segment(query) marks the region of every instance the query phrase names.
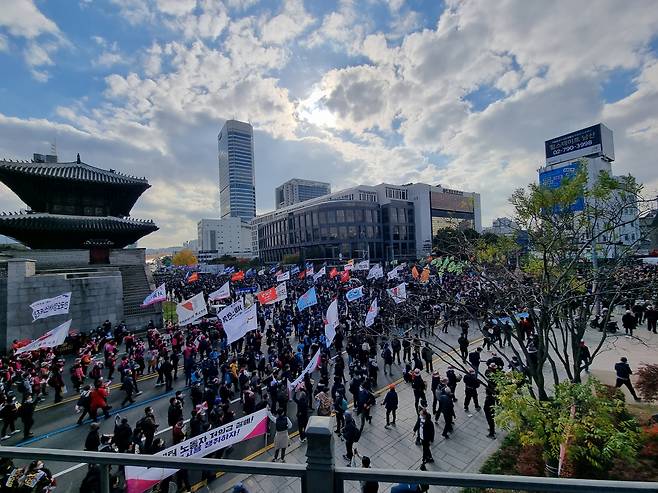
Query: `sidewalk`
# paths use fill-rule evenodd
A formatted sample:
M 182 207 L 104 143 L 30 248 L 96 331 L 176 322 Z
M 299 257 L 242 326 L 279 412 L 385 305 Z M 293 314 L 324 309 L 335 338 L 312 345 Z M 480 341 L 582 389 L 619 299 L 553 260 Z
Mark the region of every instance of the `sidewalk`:
M 415 445 L 415 438 L 412 430 L 417 419 L 411 385 L 401 382 L 396 387 L 400 403 L 397 415 L 397 426 L 385 429 L 385 410 L 380 404 L 386 389 L 378 395 L 376 408 L 372 413 L 372 425 L 366 424 L 359 442 L 355 446 L 361 456 L 368 455 L 371 459 L 372 468 L 417 469 L 421 466 L 422 451 L 420 446 Z M 431 450 L 436 462 L 427 465 L 428 471 L 474 472 L 478 470 L 487 457 L 498 448 L 502 435 L 496 440 L 487 438 L 488 429 L 483 412 L 475 412 L 471 403 L 472 414 L 465 414 L 462 403 L 464 388 L 461 382 L 456 389 L 459 402 L 455 403 L 456 419 L 454 425 L 455 430 L 448 441 L 441 436 L 444 424 L 442 419 L 436 426 L 436 438 Z M 240 480 L 250 493 L 299 493 L 301 489 L 300 481 L 295 478 L 285 478 L 227 475 L 222 477 L 219 484 L 203 487 L 198 491 L 230 492 L 233 486 Z M 286 462 L 305 464 L 306 444 L 300 442 L 297 434 L 293 434 L 291 445 L 286 452 Z M 334 433 L 334 452 L 336 465 L 341 466 L 347 465 L 342 456 L 345 452 L 345 443 Z M 274 451 L 270 449 L 251 460 L 272 461 Z M 345 492 L 360 492 L 360 485 L 356 483 L 345 483 Z M 448 364 L 435 362 L 435 367 L 444 375 Z M 432 491 L 452 491 L 456 489 L 432 487 Z M 391 485 L 381 484 L 379 492 L 388 491 Z M 430 376 L 425 370 L 422 377 L 429 383 Z M 481 390 L 480 406 L 484 400 L 484 391 Z M 356 464 L 360 467 L 360 461 L 356 458 Z M 358 425 L 360 420 L 356 417 Z
M 397 427 L 385 430 L 385 411 L 380 405 L 386 389 L 379 391 L 376 409 L 372 411 L 373 425 L 366 424 L 361 438 L 356 447 L 360 455 L 368 455 L 371 459 L 373 468 L 418 469 L 421 463 L 421 446 L 416 446 L 412 430 L 416 420 L 412 387 L 402 382 L 396 385 L 400 403 L 397 419 Z M 498 438 L 494 440 L 487 438 L 488 429 L 483 412 L 473 412 L 467 415 L 463 410 L 464 384 L 459 382 L 456 393 L 459 400 L 455 405 L 456 418 L 454 425 L 454 432 L 448 440 L 442 438 L 443 420 L 436 424 L 436 438 L 431 450 L 436 463 L 426 465 L 429 471 L 477 472 L 489 456 L 498 449 L 504 435 L 498 429 Z M 614 385 L 615 377 L 613 369 L 620 356 L 627 356 L 634 372 L 641 363 L 654 361 L 658 344 L 658 337 L 640 328 L 634 333 L 640 340 L 628 338 L 623 335 L 609 336 L 600 355 L 595 360 L 591 368 L 592 374 L 605 383 Z M 230 492 L 236 483 L 242 482 L 250 493 L 299 493 L 301 489 L 300 479 L 257 476 L 241 476 L 229 474 L 224 476 L 209 486 L 202 486 L 196 491 L 207 492 Z M 294 433 L 286 453 L 286 462 L 302 464 L 306 462 L 306 447 Z M 346 462 L 342 457 L 345 452 L 345 443 L 334 434 L 335 460 L 336 466 L 345 466 Z M 273 459 L 273 450 L 269 448 L 245 459 L 268 462 Z M 592 349 L 600 334 L 589 330 L 584 337 Z M 360 484 L 351 482 L 345 484 L 345 492 L 360 492 Z M 437 358 L 434 365 L 443 376 L 448 365 Z M 432 487 L 430 491 L 457 492 L 461 488 L 449 487 Z M 379 493 L 389 491 L 392 484 L 380 484 Z M 481 406 L 484 400 L 484 390 L 480 388 L 479 397 Z M 431 377 L 425 370 L 422 377 L 429 383 Z M 627 390 L 623 388 L 628 403 L 633 401 Z M 483 361 L 490 357 L 490 352 L 484 350 Z M 511 349 L 502 352 L 511 356 Z M 471 344 L 471 350 L 479 344 Z

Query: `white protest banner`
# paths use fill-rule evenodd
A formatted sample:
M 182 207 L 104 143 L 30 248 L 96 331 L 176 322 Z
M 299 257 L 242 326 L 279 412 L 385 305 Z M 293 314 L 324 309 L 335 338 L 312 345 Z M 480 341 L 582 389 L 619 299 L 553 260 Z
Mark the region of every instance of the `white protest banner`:
M 379 310 L 378 307 L 377 299 L 375 298 L 370 306 L 366 316 L 365 322 L 365 326 L 368 327 L 372 326 L 377 315 Z
M 370 269 L 370 265 L 369 260 L 363 260 L 354 264 L 353 270 L 356 271 L 366 271 Z
M 276 286 L 276 294 L 277 296 L 275 302 L 277 302 L 282 301 L 287 299 L 287 288 L 285 282 Z
M 69 313 L 70 302 L 72 293 L 68 292 L 53 298 L 43 299 L 30 304 L 32 311 L 33 322 L 39 319 L 45 318 L 56 315 Z
M 288 384 L 289 391 L 293 390 L 303 381 L 304 377 L 307 373 L 311 373 L 319 367 L 321 351 L 318 349 L 314 356 L 311 359 L 300 375 L 292 382 Z
M 193 322 L 208 314 L 206 303 L 202 292 L 201 292 L 191 298 L 176 305 L 176 311 L 178 318 L 178 324 L 182 326 Z
M 244 337 L 248 332 L 257 329 L 257 306 L 254 302 L 249 308 L 245 308 L 235 317 L 223 324 L 224 331 L 226 332 L 227 338 L 227 343 L 230 344 Z
M 367 276 L 367 280 L 374 279 L 378 279 L 384 277 L 383 268 L 381 265 L 377 264 L 371 268 Z
M 323 276 L 326 275 L 326 268 L 324 265 L 318 272 L 313 275 L 313 278 L 314 282 L 316 281 Z
M 230 288 L 230 281 L 226 281 L 220 288 L 213 292 L 209 294 L 208 299 L 211 301 L 215 301 L 225 299 L 231 297 Z
M 290 272 L 288 271 L 284 272 L 286 273 L 278 274 L 277 277 L 277 282 L 282 282 L 286 281 L 290 279 Z
M 164 282 L 154 291 L 145 298 L 141 306 L 143 308 L 159 302 L 166 301 L 166 286 Z
M 244 309 L 244 304 L 242 299 L 241 299 L 228 306 L 220 311 L 217 315 L 218 319 L 222 322 L 222 326 L 228 323 L 232 320 L 238 318 Z
M 25 352 L 34 351 L 43 348 L 55 347 L 63 344 L 69 332 L 72 320 L 70 320 L 61 324 L 55 328 L 49 331 L 34 341 L 16 350 L 14 354 L 19 354 Z
M 396 266 L 396 267 L 387 273 L 387 277 L 389 280 L 398 278 L 399 276 L 399 272 L 401 268 L 400 266 Z
M 354 269 L 354 265 L 352 264 L 347 264 L 343 266 L 343 271 L 352 271 Z
M 326 344 L 328 348 L 329 347 L 336 335 L 336 329 L 339 325 L 338 310 L 338 300 L 335 298 L 328 308 L 326 313 L 326 317 L 324 321 L 325 327 L 325 336 L 327 340 Z
M 389 294 L 397 304 L 401 303 L 407 299 L 406 288 L 406 283 L 402 283 L 397 286 L 393 288 L 386 290 Z
M 255 437 L 261 436 L 267 432 L 268 416 L 268 409 L 263 409 L 237 419 L 229 423 L 182 442 L 157 453 L 154 455 L 159 456 L 180 458 L 183 465 L 186 458 L 204 457 L 218 450 Z M 177 469 L 167 469 L 155 467 L 146 468 L 135 466 L 125 466 L 126 493 L 142 493 L 177 472 Z

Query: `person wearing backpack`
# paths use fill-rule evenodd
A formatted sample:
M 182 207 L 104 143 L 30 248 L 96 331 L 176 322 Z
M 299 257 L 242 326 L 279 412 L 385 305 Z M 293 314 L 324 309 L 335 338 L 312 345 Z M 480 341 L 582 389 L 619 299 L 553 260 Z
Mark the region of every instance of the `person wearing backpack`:
M 268 413 L 270 419 L 275 425 L 275 434 L 274 443 L 275 453 L 272 462 L 276 462 L 279 456 L 279 452 L 281 452 L 281 462 L 285 463 L 285 454 L 289 441 L 289 437 L 288 430 L 293 427 L 290 420 L 285 413 L 285 409 L 280 408 L 276 417 L 272 413 Z
M 91 389 L 90 385 L 86 385 L 81 389 L 80 396 L 76 404 L 77 410 L 81 413 L 79 418 L 77 422 L 78 425 L 81 425 L 86 415 L 91 415 L 90 407 L 91 399 Z
M 326 387 L 322 386 L 318 386 L 318 392 L 315 397 L 316 404 L 317 408 L 317 415 L 327 417 L 331 416 L 332 406 L 332 402 L 329 396 L 326 391 Z

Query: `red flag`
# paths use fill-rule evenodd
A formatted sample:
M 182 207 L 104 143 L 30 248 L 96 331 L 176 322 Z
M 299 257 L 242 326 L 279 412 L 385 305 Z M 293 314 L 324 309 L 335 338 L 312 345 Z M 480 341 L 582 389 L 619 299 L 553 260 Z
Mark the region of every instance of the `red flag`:
M 273 288 L 268 289 L 257 294 L 258 301 L 262 305 L 269 303 L 277 299 L 276 287 L 271 287 Z
M 343 283 L 348 282 L 350 279 L 350 272 L 348 271 L 344 271 L 341 273 L 340 282 Z
M 335 267 L 330 270 L 329 275 L 330 279 L 333 279 L 337 274 L 338 276 L 338 271 Z
M 420 275 L 415 265 L 414 265 L 412 269 L 412 275 L 414 279 L 418 279 Z
M 188 283 L 192 283 L 197 281 L 199 277 L 197 272 L 193 272 L 188 278 L 187 281 Z
M 244 272 L 241 270 L 232 275 L 231 280 L 232 281 L 234 282 L 243 280 L 245 276 Z
M 301 271 L 298 275 L 299 280 L 300 279 L 304 279 L 306 276 L 306 270 Z

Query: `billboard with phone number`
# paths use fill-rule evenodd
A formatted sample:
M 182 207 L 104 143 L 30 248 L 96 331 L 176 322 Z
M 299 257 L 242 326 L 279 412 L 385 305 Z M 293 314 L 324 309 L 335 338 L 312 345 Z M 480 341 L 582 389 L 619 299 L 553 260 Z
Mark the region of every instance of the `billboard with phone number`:
M 539 180 L 541 186 L 551 189 L 557 189 L 565 178 L 572 178 L 581 170 L 581 163 L 576 161 L 552 170 L 540 173 Z M 575 212 L 584 210 L 584 197 L 578 197 L 571 207 L 570 210 Z

